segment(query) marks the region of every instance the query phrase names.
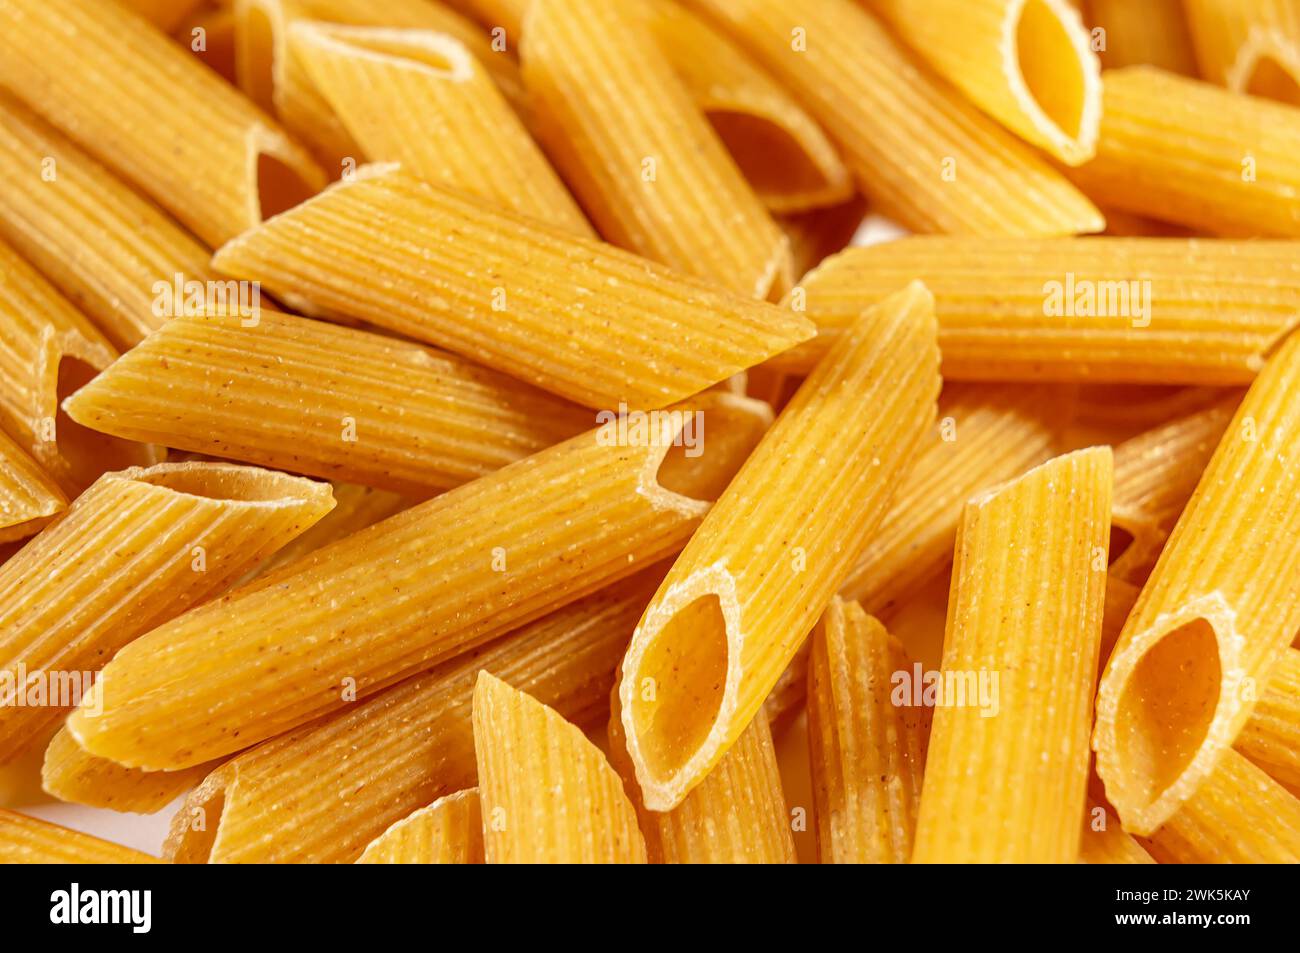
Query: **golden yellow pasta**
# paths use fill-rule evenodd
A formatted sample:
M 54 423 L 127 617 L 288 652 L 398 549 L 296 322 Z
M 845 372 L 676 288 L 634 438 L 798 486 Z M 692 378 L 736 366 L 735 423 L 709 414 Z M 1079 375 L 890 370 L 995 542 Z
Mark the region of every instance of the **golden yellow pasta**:
M 1079 863 L 1094 864 L 1154 864 L 1155 861 L 1136 839 L 1124 832 L 1118 819 L 1102 805 L 1089 798 L 1087 815 L 1084 823 L 1079 852 Z
M 657 0 L 647 7 L 659 46 L 697 106 L 701 109 L 758 196 L 771 211 L 786 214 L 845 203 L 854 194 L 852 178 L 826 134 L 785 89 L 752 60 L 724 34 L 673 0 Z
M 707 14 L 728 31 L 802 102 L 838 144 L 864 195 L 882 212 L 913 231 L 970 234 L 1064 235 L 1100 231 L 1105 223 L 1095 207 L 1039 155 L 963 99 L 959 93 L 915 63 L 875 19 L 851 0 L 805 0 L 797 5 L 780 0 L 687 0 L 687 6 Z
M 260 280 L 291 303 L 301 298 L 329 312 L 347 314 L 446 348 L 584 404 L 604 409 L 661 407 L 699 391 L 812 336 L 810 322 L 774 306 L 729 295 L 716 287 L 676 274 L 625 251 L 574 236 L 385 167 L 373 167 L 224 246 L 213 261 L 225 273 Z
M 676 807 L 735 743 L 766 698 L 878 524 L 932 421 L 939 388 L 932 297 L 918 282 L 867 312 L 810 376 L 694 534 L 638 626 L 624 663 L 620 694 L 625 737 L 646 808 L 661 811 Z
M 125 812 L 148 814 L 157 812 L 200 783 L 217 765 L 209 763 L 173 772 L 149 772 L 128 768 L 108 760 L 96 758 L 86 753 L 64 728 L 53 737 L 46 749 L 41 771 L 42 788 L 49 794 L 63 801 Z
M 186 19 L 173 33 L 174 38 L 206 65 L 231 84 L 237 83 L 236 53 L 236 15 L 233 7 L 217 6 L 204 8 Z
M 0 382 L 0 424 L 69 496 L 75 496 L 104 471 L 157 462 L 155 448 L 110 438 L 82 428 L 61 412 L 60 402 L 106 366 L 118 355 L 108 341 L 69 303 L 9 246 L 0 241 Z
M 1149 64 L 1181 75 L 1196 76 L 1197 68 L 1183 11 L 1184 0 L 1142 0 L 1141 4 L 1129 0 L 1087 0 L 1087 12 L 1095 49 L 1099 40 L 1105 43 L 1099 54 L 1103 66 L 1108 69 Z
M 158 859 L 142 853 L 77 831 L 0 808 L 0 864 L 141 864 L 158 863 Z
M 1268 350 L 1300 323 L 1300 260 L 1292 243 L 1130 238 L 1034 239 L 914 237 L 842 252 L 805 277 L 786 299 L 785 307 L 814 318 L 820 331 L 816 340 L 779 356 L 774 364 L 793 371 L 809 367 L 860 312 L 912 279 L 923 278 L 935 296 L 945 380 L 1083 380 L 1153 384 L 1248 384 L 1263 365 Z
M 1202 77 L 1235 92 L 1274 99 L 1300 107 L 1300 2 L 1296 0 L 1185 0 L 1184 4 L 1191 38 Z
M 643 0 L 612 4 L 602 0 L 533 0 L 528 7 L 521 54 L 524 78 L 535 108 L 533 129 L 606 240 L 688 274 L 716 282 L 743 296 L 779 297 L 791 284 L 788 243 L 665 58 L 643 16 Z
M 601 751 L 555 711 L 485 671 L 479 674 L 474 693 L 472 718 L 483 823 L 484 852 L 487 863 L 646 863 L 646 849 L 634 808 L 623 789 L 622 782 Z
M 0 429 L 0 544 L 26 538 L 38 532 L 52 517 L 66 509 L 68 500 L 59 487 L 24 450 Z
M 404 171 L 446 187 L 466 192 L 580 235 L 595 237 L 590 225 L 519 119 L 470 50 L 449 34 L 299 21 L 289 26 L 289 52 L 301 65 L 367 160 L 400 162 Z
M 973 494 L 1001 483 L 1048 459 L 1053 454 L 1053 421 L 1045 408 L 1054 407 L 1053 395 L 1045 386 L 979 385 L 947 385 L 939 400 L 937 425 L 918 448 L 915 461 L 898 486 L 889 509 L 839 590 L 846 598 L 859 601 L 868 613 L 879 614 L 907 599 L 942 571 L 952 558 L 954 540 L 964 504 Z
M 617 688 L 611 694 L 611 714 L 608 727 L 610 761 L 623 778 L 626 793 L 636 808 L 650 863 L 691 864 L 749 864 L 796 863 L 796 853 L 772 736 L 764 713 L 760 711 L 730 750 L 677 807 L 665 813 L 645 810 L 626 748 Z
M 64 402 L 64 410 L 78 425 L 114 436 L 374 486 L 421 498 L 459 485 L 591 428 L 591 412 L 496 372 L 410 342 L 261 309 L 256 321 L 233 314 L 176 317 Z
M 1070 172 L 1073 180 L 1099 204 L 1165 220 L 1224 236 L 1300 237 L 1300 168 L 1293 159 L 1300 149 L 1300 109 L 1264 99 L 1240 96 L 1209 84 L 1144 66 L 1104 72 L 1103 117 L 1096 158 Z
M 41 271 L 61 293 L 92 319 L 116 347 L 129 348 L 175 313 L 159 288 L 171 289 L 177 281 L 210 281 L 209 251 L 160 210 L 7 94 L 0 93 L 0 235 Z
M 1159 861 L 1175 863 L 1277 863 L 1300 864 L 1300 800 L 1241 755 L 1228 749 L 1213 771 L 1182 806 L 1151 837 L 1148 846 Z
M 1078 12 L 1063 0 L 869 0 L 869 6 L 880 13 L 906 42 L 941 75 L 964 92 L 976 104 L 1015 133 L 1071 166 L 1090 158 L 1095 148 L 1101 111 L 1100 64 Z
M 70 709 L 87 700 L 96 672 L 131 640 L 220 592 L 326 513 L 333 506 L 329 486 L 280 473 L 220 463 L 178 463 L 106 474 L 73 502 L 67 513 L 0 568 L 0 700 L 0 762 L 9 760 Z
M 631 632 L 668 566 L 659 565 L 556 611 L 483 648 L 472 651 L 357 704 L 242 753 L 217 770 L 191 794 L 175 818 L 163 854 L 176 862 L 351 862 L 391 824 L 439 798 L 476 783 L 475 754 L 470 720 L 472 695 L 478 672 L 484 669 L 519 687 L 578 725 L 606 718 L 615 670 Z
M 1230 422 L 1241 395 L 1235 394 L 1134 437 L 1115 447 L 1115 486 L 1112 518 L 1111 573 L 1137 585 L 1143 584 Z
M 857 604 L 834 598 L 811 635 L 811 659 L 808 671 L 808 724 L 817 825 L 819 857 L 822 863 L 908 863 L 912 852 L 932 711 L 929 707 L 911 705 L 911 697 L 899 700 L 896 683 L 899 673 L 911 678 L 914 666 L 901 644 Z
M 157 628 L 118 653 L 89 697 L 69 719 L 69 730 L 90 754 L 149 770 L 175 770 L 219 757 L 342 707 L 604 586 L 680 549 L 709 507 L 707 500 L 734 471 L 768 424 L 767 406 L 729 394 L 711 393 L 684 405 L 655 439 L 620 441 L 616 427 L 602 426 L 389 518 Z M 689 457 L 684 431 L 701 427 L 735 431 Z
M 107 166 L 145 192 L 209 245 L 215 246 L 320 189 L 326 180 L 307 153 L 246 99 L 157 30 L 115 4 L 93 0 L 5 0 L 0 5 L 0 81 Z
M 1300 649 L 1287 648 L 1269 671 L 1265 688 L 1251 716 L 1235 742 L 1236 750 L 1265 771 L 1294 794 L 1300 797 Z
M 967 505 L 958 534 L 941 672 L 925 681 L 937 700 L 916 830 L 913 862 L 1001 862 L 1074 863 L 1078 858 L 1089 763 L 1088 740 L 1101 637 L 1112 482 L 1111 449 L 1104 447 L 1079 451 L 1051 460 L 1008 484 L 975 497 Z M 913 698 L 920 687 L 911 680 Z
M 467 864 L 484 863 L 482 827 L 479 794 L 475 787 L 448 795 L 398 821 L 368 846 L 356 863 L 365 864 Z
M 1101 682 L 1093 744 L 1107 796 L 1130 833 L 1149 834 L 1170 818 L 1210 775 L 1247 720 L 1272 665 L 1300 628 L 1300 470 L 1291 458 L 1300 437 L 1300 406 L 1294 398 L 1300 385 L 1300 336 L 1292 336 L 1270 359 L 1241 404 L 1187 504 L 1120 635 Z

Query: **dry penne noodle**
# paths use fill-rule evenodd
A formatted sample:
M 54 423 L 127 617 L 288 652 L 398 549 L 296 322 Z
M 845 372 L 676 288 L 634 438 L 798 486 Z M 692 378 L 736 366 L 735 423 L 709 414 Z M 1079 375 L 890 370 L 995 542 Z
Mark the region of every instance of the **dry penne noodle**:
M 958 533 L 939 688 L 944 694 L 934 716 L 912 858 L 915 863 L 1074 863 L 1078 858 L 1089 763 L 1088 739 L 1099 657 L 1105 587 L 1105 547 L 1109 526 L 1113 468 L 1109 447 L 1082 450 L 1051 460 L 1005 485 L 976 496 L 967 504 Z M 973 705 L 969 689 L 979 685 Z
M 612 243 L 745 296 L 780 297 L 791 285 L 788 243 L 663 54 L 645 18 L 653 15 L 640 0 L 532 0 L 528 6 L 521 55 L 523 74 L 534 108 L 532 128 L 603 236 Z
M 1095 148 L 1101 111 L 1100 64 L 1078 12 L 1063 0 L 869 0 L 868 6 L 880 13 L 907 43 L 941 75 L 965 93 L 976 104 L 1019 136 L 1071 166 L 1090 158 Z
M 356 862 L 360 864 L 480 864 L 485 862 L 479 794 L 477 788 L 469 788 L 443 797 L 397 822 L 371 843 Z
M 1052 405 L 1052 395 L 1045 387 L 979 384 L 946 386 L 939 400 L 936 427 L 919 446 L 914 464 L 900 481 L 889 509 L 839 590 L 847 599 L 859 601 L 868 613 L 878 614 L 907 599 L 942 570 L 952 559 L 954 540 L 965 502 L 976 493 L 1009 480 L 1051 457 L 1054 448 L 1053 431 L 1044 408 Z
M 150 25 L 113 4 L 92 0 L 5 0 L 0 5 L 0 81 L 116 173 L 150 196 L 207 244 L 215 246 L 319 190 L 326 180 L 307 153 L 243 96 Z M 87 88 L 97 91 L 94 98 L 84 96 Z M 153 95 L 163 87 L 167 96 Z
M 118 653 L 67 726 L 88 753 L 146 770 L 175 770 L 219 757 L 341 708 L 606 585 L 680 549 L 711 504 L 707 502 L 750 451 L 771 418 L 765 404 L 715 391 L 676 408 L 671 427 L 651 441 L 622 441 L 605 427 L 592 430 L 367 528 L 153 630 Z M 714 427 L 724 435 L 690 458 L 683 430 Z
M 472 718 L 483 823 L 484 854 L 487 863 L 646 863 L 646 849 L 634 808 L 623 788 L 622 782 L 601 751 L 559 713 L 483 670 L 475 686 Z
M 12 759 L 41 731 L 87 697 L 96 672 L 129 641 L 220 592 L 326 513 L 333 506 L 329 486 L 280 473 L 220 463 L 179 463 L 105 474 L 71 504 L 66 513 L 0 568 L 0 763 Z
M 1118 819 L 1103 806 L 1090 798 L 1080 843 L 1078 862 L 1088 864 L 1152 864 L 1157 863 L 1135 838 L 1124 832 Z
M 1215 769 L 1171 818 L 1152 834 L 1148 846 L 1159 861 L 1171 863 L 1208 864 L 1215 863 L 1300 864 L 1300 800 L 1244 757 L 1230 750 L 1224 752 Z
M 54 516 L 67 508 L 68 500 L 60 488 L 27 453 L 0 429 L 0 544 L 22 539 L 37 533 Z
M 174 313 L 159 296 L 160 284 L 170 290 L 177 280 L 207 282 L 212 276 L 208 266 L 210 252 L 157 207 L 140 196 L 87 154 L 7 94 L 0 93 L 0 235 L 41 271 L 60 292 L 88 316 L 117 347 L 130 348 Z
M 611 714 L 608 727 L 610 761 L 622 777 L 627 795 L 636 808 L 650 863 L 691 864 L 767 864 L 796 862 L 795 846 L 782 790 L 779 766 L 771 732 L 764 713 L 760 711 L 725 756 L 676 808 L 662 813 L 644 809 L 624 739 L 617 687 L 611 694 Z
M 631 632 L 668 566 L 658 565 L 559 610 L 487 646 L 468 653 L 346 709 L 242 753 L 217 770 L 192 793 L 175 817 L 163 856 L 176 862 L 351 862 L 392 823 L 443 796 L 476 783 L 475 754 L 470 721 L 472 693 L 479 670 L 489 671 L 532 695 L 578 725 L 606 716 L 614 672 Z
M 41 771 L 42 786 L 45 792 L 63 801 L 124 812 L 151 814 L 157 812 L 199 784 L 218 765 L 211 763 L 171 772 L 149 772 L 128 768 L 108 760 L 96 758 L 86 753 L 65 729 L 60 729 L 46 748 Z
M 1270 670 L 1264 690 L 1250 718 L 1236 739 L 1235 749 L 1296 795 L 1300 797 L 1300 649 L 1288 647 Z
M 583 236 L 595 237 L 590 225 L 519 119 L 470 50 L 449 34 L 299 21 L 288 27 L 289 50 L 369 161 L 399 162 L 407 172 L 446 187 L 468 193 Z
M 1300 628 L 1300 471 L 1291 457 L 1300 439 L 1300 336 L 1293 335 L 1272 357 L 1243 400 L 1169 538 L 1119 638 L 1101 682 L 1093 744 L 1107 796 L 1129 832 L 1147 835 L 1169 819 L 1211 774 L 1248 719 L 1270 668 Z
M 307 68 L 290 44 L 289 33 L 293 23 L 304 20 L 355 26 L 373 26 L 430 31 L 449 35 L 472 52 L 508 99 L 519 108 L 524 102 L 517 61 L 471 22 L 432 0 L 386 0 L 380 7 L 370 0 L 235 0 L 236 77 L 238 86 L 259 106 L 280 119 L 292 133 L 309 145 L 332 175 L 349 172 L 359 160 L 359 146 L 316 86 Z
M 104 471 L 157 462 L 156 448 L 118 440 L 84 429 L 61 412 L 60 401 L 113 361 L 117 354 L 109 342 L 35 270 L 0 239 L 0 375 L 0 425 L 70 497 L 76 495 Z
M 1104 108 L 1096 158 L 1070 172 L 1072 179 L 1099 204 L 1196 228 L 1210 234 L 1245 237 L 1300 237 L 1300 169 L 1293 159 L 1300 149 L 1300 108 L 1254 97 L 1244 97 L 1203 82 L 1144 66 L 1105 71 L 1103 76 Z
M 939 386 L 931 295 L 917 282 L 865 313 L 806 381 L 692 537 L 639 624 L 625 660 L 620 690 L 624 735 L 646 808 L 661 811 L 676 807 L 738 740 L 842 581 L 888 507 L 892 495 L 932 423 Z
M 854 238 L 867 213 L 866 201 L 858 195 L 845 202 L 831 206 L 788 215 L 778 216 L 777 220 L 790 243 L 792 266 L 792 274 L 798 279 L 805 275 L 828 257 L 846 248 Z
M 796 5 L 779 0 L 687 0 L 686 6 L 707 14 L 728 31 L 801 101 L 838 144 L 863 193 L 877 209 L 911 230 L 926 233 L 1065 235 L 1100 231 L 1105 223 L 1095 207 L 1040 156 L 911 59 L 878 21 L 851 0 L 807 0 Z
M 1104 41 L 1104 47 L 1098 51 L 1103 67 L 1109 69 L 1148 64 L 1181 75 L 1196 76 L 1197 68 L 1183 11 L 1184 0 L 1142 0 L 1141 4 L 1129 0 L 1087 0 L 1087 22 L 1093 29 L 1094 49 L 1098 39 Z
M 755 63 L 724 34 L 673 0 L 657 0 L 648 8 L 660 48 L 698 108 L 702 110 L 751 186 L 770 211 L 787 214 L 846 203 L 855 192 L 852 178 L 827 136 L 787 91 Z
M 165 32 L 169 32 L 173 30 L 198 7 L 203 4 L 205 0 L 119 0 L 126 7 L 132 10 Z
M 1187 22 L 1201 77 L 1235 92 L 1273 99 L 1300 106 L 1300 3 L 1295 0 L 1184 0 Z
M 957 238 L 920 236 L 844 251 L 805 277 L 786 299 L 785 306 L 815 318 L 819 332 L 816 340 L 779 356 L 773 363 L 790 371 L 810 367 L 841 330 L 866 308 L 909 281 L 923 276 L 935 297 L 945 380 L 1077 380 L 1149 384 L 1248 384 L 1263 365 L 1267 352 L 1300 323 L 1300 256 L 1294 243 L 1128 238 L 1044 239 Z
M 260 280 L 287 300 L 304 299 L 331 313 L 347 314 L 446 348 L 588 406 L 616 409 L 622 401 L 634 409 L 660 407 L 698 392 L 812 336 L 812 325 L 802 317 L 761 302 L 748 300 L 675 273 L 612 246 L 577 237 L 382 166 L 373 166 L 221 248 L 213 262 L 223 273 Z
M 902 645 L 856 603 L 834 598 L 814 630 L 808 674 L 808 722 L 819 853 L 821 863 L 907 863 L 911 857 L 932 713 L 930 706 L 898 705 L 896 682 L 898 673 L 912 674 L 912 663 Z
M 150 864 L 159 862 L 157 858 L 77 831 L 0 808 L 0 864 Z
M 1115 448 L 1115 484 L 1112 519 L 1111 573 L 1137 585 L 1144 582 L 1231 420 L 1241 395 L 1233 394 L 1205 408 L 1131 438 Z
M 369 485 L 421 498 L 459 485 L 591 428 L 593 413 L 504 375 L 411 342 L 261 309 L 255 322 L 234 314 L 175 317 L 64 402 L 64 411 L 75 422 L 95 432 L 313 475 Z

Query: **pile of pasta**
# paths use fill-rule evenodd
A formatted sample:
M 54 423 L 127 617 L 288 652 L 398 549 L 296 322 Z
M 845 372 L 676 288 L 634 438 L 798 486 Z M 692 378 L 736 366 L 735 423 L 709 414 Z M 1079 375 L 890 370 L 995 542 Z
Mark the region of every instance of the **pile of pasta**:
M 1300 83 L 1300 2 L 1292 0 L 338 0 L 0 0 L 0 764 L 65 802 L 122 812 L 174 811 L 161 859 L 171 862 L 554 863 L 585 862 L 1272 862 L 1300 860 Z M 7 808 L 0 811 L 0 861 L 149 862 L 156 857 Z

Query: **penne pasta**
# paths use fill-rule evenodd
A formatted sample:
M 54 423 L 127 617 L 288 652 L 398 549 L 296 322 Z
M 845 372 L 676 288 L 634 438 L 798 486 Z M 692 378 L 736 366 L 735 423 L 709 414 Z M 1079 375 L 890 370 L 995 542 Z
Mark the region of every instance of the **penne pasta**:
M 170 289 L 176 281 L 210 281 L 209 251 L 149 201 L 141 197 L 83 151 L 11 97 L 0 92 L 0 234 L 97 325 L 117 348 L 130 348 L 175 312 L 159 294 L 160 286 Z
M 156 462 L 156 449 L 107 437 L 80 427 L 60 410 L 60 401 L 109 364 L 118 355 L 106 339 L 23 259 L 0 240 L 0 392 L 0 425 L 68 496 L 75 496 L 105 470 Z
M 1146 66 L 1104 72 L 1104 110 L 1096 158 L 1072 171 L 1071 178 L 1099 204 L 1184 225 L 1212 234 L 1246 237 L 1300 237 L 1300 171 L 1293 159 L 1300 146 L 1300 109 L 1263 99 L 1244 97 L 1210 85 Z
M 75 500 L 64 515 L 0 568 L 0 763 L 10 760 L 89 693 L 96 672 L 131 640 L 218 593 L 326 513 L 333 504 L 328 486 L 283 474 L 219 463 L 182 463 L 106 474 Z
M 157 859 L 137 851 L 73 830 L 0 808 L 0 864 L 141 864 L 158 863 Z
M 795 845 L 786 810 L 776 752 L 766 717 L 760 711 L 728 752 L 678 807 L 666 812 L 646 811 L 635 780 L 634 768 L 627 753 L 617 689 L 611 693 L 611 715 L 608 726 L 610 762 L 621 775 L 626 793 L 636 809 L 650 864 L 771 864 L 796 863 Z
M 923 233 L 1062 235 L 1100 231 L 1104 224 L 1097 209 L 1034 151 L 962 99 L 961 95 L 914 61 L 872 16 L 850 0 L 811 0 L 793 6 L 780 0 L 688 0 L 687 6 L 710 15 L 796 96 L 837 142 L 848 166 L 873 207 L 910 230 Z
M 1088 23 L 1093 27 L 1093 36 L 1104 41 L 1104 47 L 1099 53 L 1102 64 L 1106 69 L 1143 65 L 1155 66 L 1167 71 L 1193 77 L 1198 72 L 1184 13 L 1184 0 L 1143 0 L 1141 4 L 1126 0 L 1087 0 Z
M 460 190 L 582 236 L 595 237 L 590 225 L 521 122 L 470 50 L 450 35 L 425 31 L 364 27 L 297 21 L 288 28 L 288 49 L 368 160 L 400 162 L 406 172 L 453 190 Z
M 769 419 L 766 405 L 716 392 L 679 407 L 673 430 L 654 440 L 620 443 L 603 429 L 588 432 L 369 527 L 156 629 L 118 653 L 67 726 L 88 753 L 146 770 L 175 770 L 219 757 L 333 711 L 510 630 L 679 550 L 710 505 L 698 492 L 714 493 L 753 446 Z M 671 443 L 688 426 L 733 430 L 693 458 Z
M 1187 21 L 1201 77 L 1235 92 L 1272 99 L 1300 107 L 1300 2 L 1293 0 L 1184 0 Z
M 639 624 L 624 662 L 620 693 L 625 738 L 646 807 L 657 812 L 675 808 L 737 741 L 768 695 L 886 511 L 895 488 L 931 424 L 939 388 L 931 295 L 918 282 L 867 312 L 807 380 L 692 537 Z
M 1073 863 L 1078 859 L 1089 764 L 1088 740 L 1101 639 L 1105 581 L 1103 554 L 1109 525 L 1112 472 L 1110 448 L 1081 450 L 1049 461 L 1004 486 L 976 496 L 967 504 L 958 534 L 939 688 L 943 694 L 934 716 L 912 856 L 913 863 Z
M 819 856 L 821 863 L 908 863 L 912 850 L 932 712 L 931 708 L 898 705 L 895 686 L 898 673 L 911 674 L 912 664 L 901 644 L 857 604 L 834 597 L 812 634 L 808 682 L 808 723 Z
M 599 749 L 554 710 L 484 671 L 478 675 L 473 701 L 473 728 L 483 821 L 484 852 L 487 863 L 646 863 L 646 849 L 633 808 L 618 776 Z
M 93 0 L 5 0 L 0 5 L 0 81 L 117 174 L 149 195 L 207 244 L 215 246 L 319 190 L 326 180 L 306 152 L 247 100 L 151 26 L 114 4 Z M 83 95 L 87 87 L 97 91 L 93 100 Z M 165 98 L 152 95 L 159 87 L 168 90 Z
M 482 825 L 478 789 L 472 788 L 442 797 L 429 806 L 416 811 L 394 824 L 368 846 L 356 863 L 365 864 L 484 864 Z
M 37 533 L 56 515 L 66 509 L 68 502 L 67 498 L 58 486 L 22 448 L 0 429 L 0 544 L 22 539 Z
M 42 786 L 45 792 L 63 801 L 123 812 L 146 814 L 156 813 L 199 784 L 217 765 L 212 762 L 173 772 L 149 772 L 128 768 L 108 760 L 96 758 L 86 753 L 65 729 L 60 729 L 47 746 L 41 770 Z
M 1216 768 L 1172 817 L 1152 835 L 1149 846 L 1159 861 L 1170 863 L 1277 863 L 1300 864 L 1300 801 L 1248 760 L 1232 751 L 1225 751 Z
M 275 862 L 352 862 L 393 823 L 441 797 L 476 783 L 475 754 L 470 720 L 472 695 L 478 672 L 485 669 L 523 689 L 577 725 L 605 716 L 614 672 L 636 622 L 667 567 L 661 564 L 558 610 L 485 647 L 470 652 L 348 708 L 246 751 L 212 773 L 189 797 L 174 819 L 163 856 L 176 862 L 270 863 Z
M 1300 471 L 1288 457 L 1300 437 L 1300 409 L 1293 397 L 1300 382 L 1300 337 L 1292 336 L 1271 358 L 1241 404 L 1169 538 L 1117 642 L 1101 682 L 1093 744 L 1107 796 L 1129 832 L 1147 835 L 1169 819 L 1211 774 L 1251 714 L 1259 684 L 1300 627 Z
M 528 7 L 521 54 L 523 74 L 534 108 L 533 129 L 603 237 L 612 243 L 745 296 L 780 297 L 792 282 L 787 242 L 692 99 L 644 21 L 654 14 L 639 0 L 613 4 L 600 0 L 532 0 Z
M 1115 448 L 1115 487 L 1112 518 L 1111 574 L 1137 585 L 1144 582 L 1219 443 L 1241 398 L 1235 393 L 1211 405 L 1129 439 Z
M 365 484 L 421 498 L 460 485 L 581 432 L 593 424 L 591 412 L 468 361 L 403 340 L 262 310 L 254 322 L 234 314 L 176 317 L 66 400 L 63 409 L 74 422 L 97 432 L 313 475 Z
M 635 408 L 661 407 L 695 393 L 812 336 L 807 320 L 763 303 L 734 297 L 609 246 L 578 238 L 418 180 L 385 166 L 371 168 L 223 247 L 213 261 L 226 274 L 261 280 L 287 300 L 304 299 L 329 312 L 348 314 L 453 351 L 588 406 L 616 409 L 621 402 Z M 556 338 L 557 324 L 567 332 Z
M 819 331 L 816 340 L 779 356 L 773 363 L 787 370 L 807 369 L 829 347 L 836 334 L 866 308 L 922 274 L 935 296 L 945 379 L 1102 381 L 1114 383 L 1226 385 L 1249 383 L 1264 364 L 1267 352 L 1300 323 L 1300 262 L 1292 243 L 1159 239 L 1025 239 L 914 237 L 865 248 L 855 248 L 833 257 L 801 281 L 784 305 L 814 317 Z
M 1088 811 L 1083 828 L 1079 853 L 1079 863 L 1092 864 L 1155 864 L 1154 860 L 1135 838 L 1124 832 L 1118 819 L 1103 806 L 1089 798 Z
M 1293 793 L 1300 797 L 1300 649 L 1287 648 L 1270 670 L 1265 687 L 1251 716 L 1235 741 L 1235 749 Z
M 1090 159 L 1095 149 L 1101 110 L 1100 64 L 1077 10 L 1063 0 L 870 0 L 869 6 L 887 20 L 897 33 L 941 75 L 965 93 L 975 104 L 1025 140 L 1070 166 Z
M 854 193 L 852 178 L 826 134 L 785 89 L 752 60 L 724 34 L 673 0 L 656 0 L 648 9 L 658 45 L 695 103 L 708 120 L 753 189 L 771 212 L 787 214 L 846 203 Z
M 1013 478 L 1053 455 L 1053 432 L 1043 408 L 1053 405 L 1047 388 L 986 385 L 948 385 L 939 399 L 937 425 L 919 447 L 914 464 L 898 484 L 892 504 L 839 590 L 846 599 L 857 600 L 868 613 L 881 614 L 911 597 L 950 563 L 963 505 L 972 495 Z

